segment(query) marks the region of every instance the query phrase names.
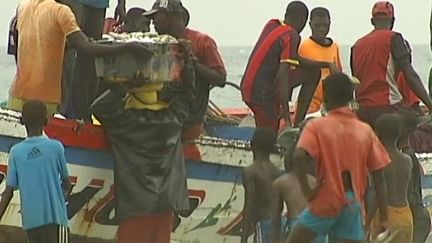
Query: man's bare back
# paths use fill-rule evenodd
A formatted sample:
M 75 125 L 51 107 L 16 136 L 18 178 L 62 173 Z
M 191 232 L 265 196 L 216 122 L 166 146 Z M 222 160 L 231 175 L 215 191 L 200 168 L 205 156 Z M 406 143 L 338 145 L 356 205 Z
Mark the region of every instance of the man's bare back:
M 244 176 L 245 180 L 252 180 L 250 181 L 244 181 L 245 184 L 253 185 L 254 195 L 254 207 L 255 221 L 257 222 L 261 220 L 271 219 L 272 215 L 272 198 L 271 187 L 273 182 L 281 173 L 280 169 L 277 168 L 274 164 L 269 161 L 264 161 L 262 162 L 256 162 L 252 165 L 245 169 L 244 173 L 245 177 Z M 245 189 L 249 191 L 249 188 Z
M 392 161 L 389 166 L 384 169 L 385 178 L 387 187 L 388 205 L 394 207 L 404 207 L 408 205 L 407 196 L 408 185 L 410 180 L 412 168 L 412 162 L 411 157 L 397 150 L 388 151 L 390 157 Z
M 294 219 L 303 211 L 307 204 L 307 201 L 301 189 L 300 183 L 298 177 L 293 173 L 288 173 L 283 175 L 276 179 L 273 183 L 272 189 L 275 195 L 278 195 L 278 198 L 273 198 L 273 200 L 283 200 L 286 206 L 289 219 Z M 316 178 L 312 176 L 308 176 L 308 180 L 312 188 L 316 183 Z

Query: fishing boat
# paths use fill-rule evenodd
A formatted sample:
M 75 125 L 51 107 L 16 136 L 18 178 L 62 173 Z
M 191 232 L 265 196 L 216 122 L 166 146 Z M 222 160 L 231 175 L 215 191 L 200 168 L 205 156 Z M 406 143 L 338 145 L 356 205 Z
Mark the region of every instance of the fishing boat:
M 194 155 L 186 154 L 186 162 L 188 182 L 190 207 L 189 211 L 174 215 L 174 224 L 172 236 L 173 242 L 206 242 L 210 243 L 231 242 L 238 242 L 241 231 L 242 211 L 244 194 L 241 175 L 242 168 L 250 164 L 252 159 L 249 142 L 254 130 L 253 126 L 226 125 L 220 124 L 207 124 L 206 129 L 207 134 L 195 142 L 202 156 L 201 160 L 193 160 Z M 104 135 L 102 127 L 89 124 L 83 124 L 77 121 L 52 118 L 44 131 L 47 136 L 61 141 L 65 146 L 66 157 L 70 171 L 73 191 L 68 204 L 68 212 L 70 220 L 70 229 L 74 237 L 81 237 L 80 242 L 115 242 L 117 231 L 117 222 L 114 213 L 113 172 L 114 159 L 110 151 L 110 146 Z M 0 110 L 0 180 L 4 186 L 7 175 L 7 156 L 11 147 L 25 138 L 26 134 L 25 128 L 20 124 L 19 119 L 20 114 L 9 110 Z M 23 235 L 20 229 L 20 205 L 19 196 L 17 192 L 1 222 L 0 232 L 7 232 L 13 236 L 4 242 L 19 242 L 19 235 Z M 432 207 L 432 154 L 418 154 L 424 171 L 423 183 L 425 195 L 424 202 L 426 206 Z M 246 109 L 232 110 L 225 112 L 247 120 L 251 112 Z M 282 163 L 280 154 L 274 154 L 272 159 L 282 167 Z M 84 241 L 90 239 L 94 241 Z
M 210 125 L 206 128 L 211 132 L 196 141 L 202 156 L 201 161 L 187 159 L 186 163 L 188 179 L 190 210 L 174 216 L 173 240 L 179 242 L 231 242 L 238 241 L 240 217 L 243 204 L 243 193 L 241 177 L 241 168 L 249 164 L 252 160 L 249 144 L 253 131 L 253 127 L 240 127 L 216 125 Z M 114 160 L 110 150 L 110 146 L 101 127 L 74 121 L 52 118 L 44 131 L 48 137 L 57 139 L 65 145 L 66 157 L 70 171 L 73 190 L 68 205 L 71 233 L 75 235 L 99 240 L 103 242 L 116 239 L 117 223 L 114 213 L 113 174 Z M 9 110 L 0 110 L 0 177 L 3 187 L 7 176 L 7 156 L 11 147 L 25 138 L 26 134 L 25 128 L 20 124 L 19 119 L 20 114 Z M 21 223 L 19 196 L 17 192 L 1 222 L 0 231 L 14 232 L 19 235 Z M 281 156 L 274 155 L 274 159 L 280 163 Z M 6 242 L 16 242 L 12 239 Z M 193 157 L 186 154 L 186 158 Z

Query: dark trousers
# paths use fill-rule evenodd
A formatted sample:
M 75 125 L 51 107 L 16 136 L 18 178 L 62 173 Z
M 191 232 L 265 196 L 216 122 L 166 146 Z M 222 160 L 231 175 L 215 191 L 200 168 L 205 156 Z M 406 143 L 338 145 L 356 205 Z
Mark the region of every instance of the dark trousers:
M 90 114 L 89 107 L 96 96 L 97 84 L 97 80 L 95 68 L 94 58 L 83 52 L 72 50 L 67 50 L 65 54 L 63 84 L 62 112 L 67 118 L 74 119 L 83 119 L 90 122 Z M 75 0 L 62 0 L 62 2 L 70 7 L 74 13 L 81 30 L 90 38 L 96 40 L 101 39 L 103 30 L 106 9 L 96 8 L 87 6 Z
M 28 230 L 27 233 L 28 242 L 31 243 L 68 243 L 69 241 L 69 231 L 68 227 L 60 225 L 54 224 L 50 224 L 48 225 L 47 225 L 32 229 Z

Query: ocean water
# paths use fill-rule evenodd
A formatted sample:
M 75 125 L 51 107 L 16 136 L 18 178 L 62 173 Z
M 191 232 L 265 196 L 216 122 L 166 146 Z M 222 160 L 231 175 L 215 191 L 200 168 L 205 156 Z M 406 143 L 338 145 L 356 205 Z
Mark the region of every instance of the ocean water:
M 252 47 L 219 47 L 228 72 L 227 80 L 234 83 L 239 84 L 249 57 Z M 16 70 L 15 62 L 12 56 L 8 56 L 4 47 L 0 47 L 0 101 L 6 100 L 7 98 L 9 86 L 13 80 Z M 224 88 L 214 88 L 211 93 L 211 98 L 219 107 L 244 107 L 245 105 L 242 101 L 240 92 L 232 87 L 228 86 Z M 413 60 L 414 66 L 422 79 L 426 88 L 430 65 L 432 65 L 431 51 L 428 45 L 413 45 Z M 342 60 L 344 71 L 349 73 L 349 46 L 341 46 Z

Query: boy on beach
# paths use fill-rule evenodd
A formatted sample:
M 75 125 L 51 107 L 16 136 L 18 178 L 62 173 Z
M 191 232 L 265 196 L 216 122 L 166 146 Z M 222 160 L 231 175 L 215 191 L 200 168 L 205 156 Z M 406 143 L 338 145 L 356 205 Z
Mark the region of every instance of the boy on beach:
M 9 158 L 6 187 L 0 202 L 0 219 L 4 214 L 13 196 L 13 190 L 19 190 L 20 194 L 22 225 L 23 229 L 27 231 L 28 243 L 65 243 L 69 242 L 68 218 L 65 198 L 69 194 L 71 186 L 69 180 L 69 174 L 66 164 L 63 145 L 59 142 L 48 138 L 43 135 L 43 128 L 47 122 L 47 109 L 44 103 L 37 101 L 27 101 L 23 106 L 21 122 L 26 127 L 28 138 L 12 147 L 9 154 Z
M 302 132 L 293 156 L 294 170 L 299 180 L 302 192 L 307 200 L 307 206 L 298 217 L 298 221 L 291 231 L 287 242 L 294 243 L 310 243 L 319 235 L 332 235 L 340 242 L 346 243 L 363 242 L 364 238 L 363 218 L 364 212 L 364 198 L 368 182 L 368 172 L 372 174 L 376 192 L 376 199 L 380 209 L 380 220 L 379 225 L 386 231 L 388 227 L 387 216 L 386 191 L 382 169 L 390 163 L 390 158 L 372 129 L 366 124 L 358 120 L 349 105 L 353 98 L 354 87 L 350 78 L 343 73 L 331 75 L 323 81 L 324 99 L 325 108 L 328 112 L 328 116 L 310 121 Z M 308 182 L 309 164 L 315 164 L 317 180 L 317 186 L 311 187 Z
M 407 197 L 408 189 L 412 168 L 412 162 L 410 157 L 406 154 L 401 152 L 397 147 L 397 142 L 400 132 L 400 124 L 398 116 L 391 114 L 384 114 L 378 118 L 375 124 L 375 128 L 376 132 L 386 149 L 391 159 L 391 164 L 384 169 L 385 180 L 387 187 L 387 213 L 391 229 L 396 232 L 396 234 L 391 242 L 396 243 L 407 243 L 412 242 L 413 236 L 413 220 Z M 371 236 L 374 240 L 380 232 L 380 230 L 377 226 L 377 219 L 376 217 L 372 220 L 371 227 Z M 374 216 L 374 212 L 373 208 L 370 214 Z
M 272 185 L 273 201 L 273 212 L 272 235 L 272 242 L 278 243 L 281 242 L 285 242 L 286 237 L 285 232 L 281 232 L 282 222 L 281 217 L 283 209 L 283 204 L 285 203 L 288 215 L 287 227 L 288 233 L 297 222 L 297 218 L 306 207 L 307 201 L 301 190 L 300 182 L 296 174 L 292 172 L 292 164 L 288 156 L 285 160 L 285 164 L 287 173 L 281 176 L 274 181 Z M 311 187 L 316 186 L 316 178 L 311 175 L 307 175 L 307 180 Z M 326 243 L 326 237 L 324 236 L 319 236 L 313 243 Z
M 243 171 L 243 181 L 245 190 L 244 213 L 244 223 L 241 240 L 242 243 L 246 243 L 248 237 L 253 230 L 254 225 L 256 227 L 254 242 L 259 243 L 270 243 L 272 218 L 272 198 L 271 187 L 273 182 L 282 172 L 271 162 L 269 157 L 271 152 L 274 151 L 277 138 L 277 134 L 270 128 L 257 128 L 254 134 L 251 144 L 254 159 L 254 163 Z
M 412 161 L 411 181 L 408 192 L 408 199 L 413 217 L 413 223 L 414 227 L 413 236 L 413 243 L 424 243 L 429 235 L 431 228 L 431 221 L 429 212 L 423 203 L 422 185 L 421 178 L 422 177 L 421 166 L 416 155 L 414 150 L 410 144 L 410 138 L 417 127 L 418 121 L 415 113 L 407 111 L 400 111 L 395 114 L 399 117 L 401 128 L 401 133 L 398 140 L 398 147 L 400 151 L 410 156 Z

